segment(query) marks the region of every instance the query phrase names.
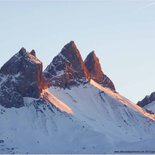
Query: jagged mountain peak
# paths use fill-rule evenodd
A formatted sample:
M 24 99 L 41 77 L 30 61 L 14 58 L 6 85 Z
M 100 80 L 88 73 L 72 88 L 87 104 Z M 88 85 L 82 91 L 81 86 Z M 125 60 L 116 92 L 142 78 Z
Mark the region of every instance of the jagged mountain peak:
M 65 47 L 70 47 L 74 49 L 74 48 L 77 49 L 77 47 L 74 41 L 73 40 L 71 41 L 64 46 Z
M 32 55 L 35 57 L 36 57 L 36 53 L 34 49 L 29 53 Z
M 62 49 L 61 52 L 67 51 L 67 52 L 80 53 L 74 41 L 71 41 L 65 45 Z
M 85 64 L 90 74 L 94 74 L 92 77 L 91 75 L 92 79 L 94 75 L 94 78 L 98 78 L 95 76 L 98 75 L 103 76 L 103 72 L 98 58 L 95 53 L 95 51 L 93 51 L 89 53 L 84 62 L 85 62 Z
M 77 47 L 74 41 L 71 41 L 65 45 L 62 49 L 60 53 L 61 54 L 65 57 L 66 57 L 67 60 L 72 63 L 72 62 L 77 61 L 80 63 L 84 63 L 83 62 L 80 52 Z
M 25 48 L 23 47 L 22 47 L 19 52 L 20 55 L 23 56 L 27 54 L 25 53 L 27 53 Z
M 115 87 L 113 83 L 103 72 L 98 58 L 95 53 L 95 51 L 93 51 L 89 53 L 85 60 L 85 65 L 90 75 L 91 79 L 92 79 L 103 86 L 109 88 L 114 91 L 115 91 Z
M 85 60 L 84 60 L 85 64 L 87 64 L 87 62 L 91 61 L 93 63 L 94 66 L 96 64 L 98 65 L 98 67 L 100 66 L 101 69 L 100 63 L 98 57 L 96 56 L 95 50 L 92 51 L 88 54 Z M 101 70 L 102 70 L 102 69 Z
M 89 57 L 93 57 L 95 60 L 97 58 L 95 50 L 93 50 L 88 54 L 87 58 L 89 55 Z
M 30 66 L 28 67 L 32 66 L 29 64 L 40 64 L 42 67 L 42 62 L 33 55 L 35 55 L 35 51 L 33 49 L 30 53 L 26 51 L 26 49 L 22 47 L 19 52 L 12 57 L 1 67 L 0 72 L 0 73 L 5 74 L 13 75 L 16 74 L 20 72 L 24 72 L 26 68 L 29 68 L 26 66 Z
M 45 77 L 47 78 L 51 86 L 52 85 L 63 87 L 67 87 L 65 86 L 76 84 L 82 81 L 85 81 L 90 79 L 91 78 L 100 84 L 101 84 L 105 87 L 107 87 L 115 91 L 115 87 L 111 80 L 103 73 L 98 57 L 96 55 L 94 50 L 89 54 L 84 62 L 81 56 L 80 52 L 77 47 L 74 41 L 71 41 L 63 47 L 61 51 L 53 60 L 50 65 L 48 65 L 44 72 Z
M 42 90 L 43 81 L 42 74 L 42 62 L 35 57 L 35 56 L 28 52 L 27 53 L 25 48 L 21 48 L 20 51 L 4 64 L 0 70 L 0 81 L 1 85 L 0 86 L 0 103 L 4 105 L 6 107 L 19 107 L 23 105 L 23 97 L 30 97 L 39 98 L 41 94 Z M 5 98 L 1 96 L 9 97 L 9 100 L 4 100 Z
M 86 82 L 89 77 L 89 74 L 86 68 L 80 53 L 78 49 L 73 41 L 71 41 L 63 47 L 61 51 L 52 61 L 47 67 L 44 72 L 45 77 L 50 81 L 50 85 L 53 85 L 63 87 L 67 87 L 75 85 Z

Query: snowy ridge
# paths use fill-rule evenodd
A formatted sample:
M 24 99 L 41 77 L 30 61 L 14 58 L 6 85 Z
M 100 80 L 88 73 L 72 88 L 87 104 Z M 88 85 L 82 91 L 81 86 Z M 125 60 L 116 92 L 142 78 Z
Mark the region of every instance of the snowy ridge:
M 48 89 L 44 90 L 43 89 L 42 96 L 42 97 L 48 101 L 61 111 L 64 112 L 71 114 L 73 113 L 70 107 L 69 107 L 64 103 L 57 98 L 48 91 Z
M 124 97 L 117 93 L 115 93 L 109 89 L 107 88 L 105 88 L 100 85 L 93 80 L 90 80 L 90 83 L 97 88 L 104 92 L 105 92 L 116 99 L 117 100 L 123 104 L 127 106 L 133 110 L 138 112 L 145 116 L 151 118 L 149 119 L 155 120 L 155 115 L 150 114 L 145 111 L 140 107 L 138 106 L 134 103 Z
M 113 144 L 112 146 L 117 150 L 119 150 L 119 146 L 123 146 L 127 151 L 128 149 L 132 150 L 132 147 L 128 147 L 130 142 L 130 145 L 137 142 L 141 144 L 143 143 L 143 141 L 152 139 L 152 137 L 155 137 L 155 128 L 154 115 L 149 114 L 139 107 L 130 101 L 118 94 L 114 92 L 107 88 L 102 87 L 95 82 L 94 81 L 90 81 L 91 84 L 88 84 L 84 86 L 74 87 L 70 89 L 64 89 L 53 87 L 50 88 L 49 91 L 62 101 L 68 105 L 72 109 L 74 117 L 81 121 L 86 123 L 91 129 L 97 132 L 108 135 L 107 137 Z M 150 146 L 146 145 L 148 146 L 143 147 L 139 150 L 145 150 Z M 124 142 L 124 145 L 121 143 Z

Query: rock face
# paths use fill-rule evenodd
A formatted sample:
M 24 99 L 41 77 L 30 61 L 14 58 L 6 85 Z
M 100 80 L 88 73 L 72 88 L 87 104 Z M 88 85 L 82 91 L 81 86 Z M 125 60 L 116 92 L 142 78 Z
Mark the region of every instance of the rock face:
M 42 91 L 42 64 L 34 55 L 34 51 L 33 54 L 28 53 L 23 47 L 22 49 L 7 62 L 4 64 L 0 70 L 0 104 L 3 104 L 3 106 L 8 107 L 19 107 L 23 105 L 23 97 L 28 97 L 39 98 Z
M 1 74 L 0 75 L 0 105 L 1 105 L 8 108 L 13 107 L 19 107 L 23 106 L 24 103 L 22 95 L 17 92 L 14 86 L 15 80 L 16 82 L 16 77 L 12 76 L 8 76 Z
M 103 72 L 101 68 L 101 66 L 99 60 L 96 55 L 94 51 L 92 51 L 87 57 L 85 61 L 85 65 L 90 75 L 91 79 L 92 79 L 103 86 L 109 88 L 114 91 L 115 91 L 115 87 L 113 83 Z
M 79 83 L 84 83 L 90 80 L 90 78 L 94 80 L 100 84 L 105 87 L 107 87 L 114 91 L 115 91 L 115 87 L 112 81 L 104 74 L 103 73 L 100 65 L 99 60 L 96 56 L 94 52 L 94 51 L 89 54 L 84 63 L 83 61 L 79 51 L 73 41 L 71 41 L 71 42 L 64 46 L 64 47 L 61 51 L 53 60 L 47 67 L 44 72 L 44 75 L 49 83 L 48 85 L 50 86 L 52 85 L 61 87 L 66 88 L 71 86 L 81 84 Z
M 138 106 L 143 107 L 155 101 L 155 92 L 151 93 L 151 95 L 147 96 L 142 100 L 137 103 L 137 105 L 140 105 Z
M 32 55 L 36 57 L 36 53 L 33 49 L 30 53 Z
M 69 87 L 73 85 L 77 85 L 81 83 L 85 83 L 89 78 L 89 74 L 86 68 L 79 51 L 73 41 L 71 41 L 71 42 L 64 46 L 60 53 L 55 57 L 49 66 L 48 65 L 44 72 L 44 76 L 49 80 L 49 84 L 51 85 L 63 87 L 64 88 Z

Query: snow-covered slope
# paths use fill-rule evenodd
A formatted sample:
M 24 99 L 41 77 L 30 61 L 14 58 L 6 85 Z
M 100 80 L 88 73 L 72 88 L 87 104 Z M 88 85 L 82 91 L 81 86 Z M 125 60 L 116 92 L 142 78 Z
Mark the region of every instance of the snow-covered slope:
M 0 105 L 0 121 L 1 125 L 0 130 L 0 153 L 89 153 L 87 152 L 95 153 L 106 152 L 111 149 L 111 144 L 105 135 L 95 131 L 89 128 L 87 124 L 83 122 L 78 120 L 69 114 L 61 112 L 49 103 L 45 103 L 41 100 L 37 100 L 32 98 L 24 98 L 26 106 L 19 108 L 5 108 Z
M 91 80 L 90 84 L 84 86 L 82 85 L 78 87 L 73 87 L 70 89 L 64 89 L 52 87 L 48 90 L 71 108 L 73 113 L 73 116 L 79 120 L 85 123 L 93 130 L 102 134 L 106 134 L 106 135 L 113 145 L 115 151 L 119 150 L 120 146 L 124 146 L 124 150 L 132 149 L 132 147 L 127 147 L 129 144 L 138 142 L 141 143 L 144 141 L 151 139 L 155 136 L 155 116 L 147 113 L 141 108 L 127 99 L 117 93 L 115 93 L 109 89 L 101 86 L 92 80 Z M 138 151 L 147 150 L 148 146 L 144 146 Z M 154 149 L 155 151 L 155 147 L 153 145 Z M 124 142 L 124 145 L 121 143 Z M 136 148 L 136 146 L 133 147 Z
M 150 118 L 150 119 L 155 120 L 155 116 L 144 111 L 141 107 L 137 106 L 137 105 L 126 98 L 118 93 L 116 93 L 104 87 L 103 87 L 99 84 L 93 80 L 90 80 L 90 84 L 102 91 L 106 93 L 113 98 L 117 100 L 115 101 L 119 101 L 122 105 L 123 104 L 134 111 L 138 112 L 140 114 Z

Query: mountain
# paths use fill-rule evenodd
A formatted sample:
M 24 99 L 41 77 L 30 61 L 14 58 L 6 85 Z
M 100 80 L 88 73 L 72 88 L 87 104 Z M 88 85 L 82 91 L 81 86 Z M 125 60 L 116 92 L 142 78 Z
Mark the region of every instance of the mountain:
M 36 52 L 32 51 L 31 53 L 26 52 L 25 48 L 21 48 L 21 50 L 16 54 L 7 62 L 1 67 L 0 72 L 0 104 L 6 107 L 19 107 L 24 105 L 23 97 L 28 97 L 39 98 L 42 91 L 42 62 L 35 57 L 34 54 Z
M 99 60 L 96 55 L 94 51 L 92 51 L 87 57 L 85 60 L 85 65 L 87 69 L 90 74 L 91 79 L 92 79 L 103 86 L 109 88 L 114 91 L 115 91 L 115 87 L 113 83 L 103 72 L 101 68 L 101 66 Z
M 53 85 L 63 87 L 68 87 L 74 85 L 78 85 L 81 83 L 85 83 L 89 78 L 89 74 L 85 66 L 80 53 L 75 44 L 72 40 L 71 42 L 70 42 L 64 46 L 60 53 L 57 55 L 47 67 L 44 72 L 44 76 L 48 79 L 50 85 Z
M 71 42 L 64 46 L 64 47 L 58 55 L 54 58 L 49 66 L 48 66 L 42 74 L 42 62 L 36 58 L 36 54 L 34 50 L 28 52 L 23 48 L 8 61 L 0 70 L 0 122 L 1 126 L 0 131 L 0 153 L 38 153 L 64 153 L 62 154 L 73 153 L 117 153 L 121 152 L 126 153 L 130 152 L 147 153 L 155 151 L 155 115 L 149 113 L 139 106 L 124 97 L 117 92 L 110 88 L 98 83 L 96 79 L 91 79 L 92 74 L 85 64 L 81 57 L 80 53 L 74 42 Z M 103 74 L 102 70 L 98 68 L 98 73 L 93 74 L 96 76 Z
M 155 113 L 155 92 L 151 93 L 150 95 L 148 95 L 143 99 L 136 104 L 139 105 L 139 106 L 144 108 L 145 109 L 150 112 Z

